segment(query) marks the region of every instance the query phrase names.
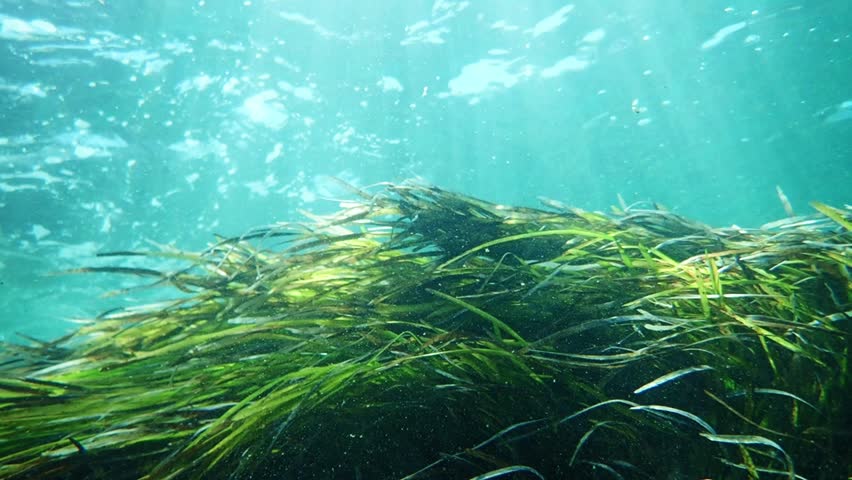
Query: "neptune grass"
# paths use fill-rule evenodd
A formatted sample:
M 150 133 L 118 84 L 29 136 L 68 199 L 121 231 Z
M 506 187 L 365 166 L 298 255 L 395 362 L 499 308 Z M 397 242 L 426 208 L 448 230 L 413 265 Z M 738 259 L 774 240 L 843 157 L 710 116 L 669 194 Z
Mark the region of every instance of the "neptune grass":
M 837 478 L 852 474 L 847 466 L 850 384 L 850 211 L 817 204 L 813 217 L 785 219 L 761 229 L 714 229 L 663 210 L 621 208 L 609 214 L 581 211 L 547 200 L 545 210 L 500 206 L 428 186 L 402 183 L 373 192 L 355 191 L 358 200 L 344 204 L 338 213 L 301 224 L 277 224 L 218 241 L 202 252 L 162 251 L 105 253 L 117 266 L 79 268 L 79 274 L 137 275 L 142 289 L 151 284 L 174 287 L 174 299 L 107 312 L 63 339 L 6 345 L 0 359 L 0 476 L 4 478 L 348 478 L 744 478 Z

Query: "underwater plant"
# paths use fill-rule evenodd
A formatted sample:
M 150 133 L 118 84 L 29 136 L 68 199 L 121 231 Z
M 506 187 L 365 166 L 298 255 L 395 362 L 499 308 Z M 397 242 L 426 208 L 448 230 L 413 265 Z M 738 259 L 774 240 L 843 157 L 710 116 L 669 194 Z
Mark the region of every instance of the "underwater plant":
M 546 199 L 543 210 L 497 205 L 430 186 L 409 183 L 383 186 L 376 192 L 360 190 L 333 215 L 260 228 L 239 237 L 221 239 L 202 252 L 163 250 L 103 253 L 121 265 L 79 268 L 76 273 L 135 275 L 177 290 L 171 300 L 107 312 L 62 339 L 3 345 L 0 362 L 0 478 L 183 479 L 214 478 L 376 479 L 521 478 L 790 478 L 825 479 L 852 476 L 850 437 L 850 268 L 852 264 L 852 212 L 815 203 L 816 215 L 786 219 L 759 229 L 711 228 L 664 210 L 624 207 L 607 214 L 582 211 Z M 157 264 L 178 261 L 182 267 L 166 270 Z

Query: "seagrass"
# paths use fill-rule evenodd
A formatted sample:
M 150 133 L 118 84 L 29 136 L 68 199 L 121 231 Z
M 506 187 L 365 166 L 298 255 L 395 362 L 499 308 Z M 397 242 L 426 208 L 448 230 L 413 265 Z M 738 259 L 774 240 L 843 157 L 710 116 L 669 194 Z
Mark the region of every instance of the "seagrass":
M 708 227 L 659 208 L 618 208 L 609 213 L 580 211 L 546 199 L 542 209 L 498 205 L 429 186 L 409 183 L 359 190 L 332 215 L 259 228 L 239 237 L 219 239 L 201 253 L 169 250 L 103 253 L 112 265 L 80 266 L 78 274 L 139 276 L 141 289 L 153 284 L 175 289 L 159 302 L 106 312 L 60 340 L 3 344 L 0 365 L 0 478 L 198 479 L 203 478 L 715 478 L 845 478 L 850 471 L 850 290 L 852 211 L 815 203 L 813 216 L 789 218 L 758 229 Z

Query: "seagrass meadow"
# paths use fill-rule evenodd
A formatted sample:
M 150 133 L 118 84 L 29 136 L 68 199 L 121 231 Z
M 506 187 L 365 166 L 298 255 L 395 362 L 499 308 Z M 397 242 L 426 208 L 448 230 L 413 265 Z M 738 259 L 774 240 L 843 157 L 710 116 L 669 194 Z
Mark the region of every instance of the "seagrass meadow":
M 851 476 L 850 285 L 852 210 L 813 203 L 814 215 L 784 219 L 759 229 L 711 228 L 661 209 L 623 206 L 605 214 L 577 210 L 546 199 L 540 209 L 496 205 L 429 186 L 409 183 L 356 190 L 337 214 L 257 229 L 237 238 L 220 239 L 200 253 L 168 249 L 103 253 L 116 265 L 79 268 L 83 274 L 140 276 L 140 289 L 153 284 L 175 288 L 165 301 L 107 312 L 62 339 L 3 345 L 0 363 L 0 477 L 90 479 L 393 479 L 589 478 L 598 479 L 839 479 Z

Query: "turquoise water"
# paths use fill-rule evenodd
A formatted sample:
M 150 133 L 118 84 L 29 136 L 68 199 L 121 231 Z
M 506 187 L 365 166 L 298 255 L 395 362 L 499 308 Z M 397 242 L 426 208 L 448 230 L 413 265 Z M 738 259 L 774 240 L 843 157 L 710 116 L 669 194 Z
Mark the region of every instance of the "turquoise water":
M 58 271 L 94 263 L 95 252 L 151 248 L 158 243 L 200 249 L 217 234 L 234 235 L 260 224 L 301 218 L 298 211 L 329 212 L 344 193 L 330 175 L 360 186 L 414 178 L 497 202 L 535 206 L 540 195 L 587 209 L 606 209 L 621 197 L 628 203 L 651 200 L 678 213 L 718 226 L 757 226 L 786 215 L 775 188 L 781 187 L 798 215 L 810 213 L 809 200 L 840 206 L 852 202 L 849 187 L 852 170 L 852 6 L 848 0 L 687 2 L 670 0 L 597 2 L 438 1 L 230 1 L 0 0 L 0 334 L 10 340 L 17 331 L 47 339 L 74 327 L 66 320 L 90 317 L 123 301 L 139 301 L 144 293 L 122 299 L 100 297 L 105 290 L 119 286 L 115 277 L 52 275 Z

